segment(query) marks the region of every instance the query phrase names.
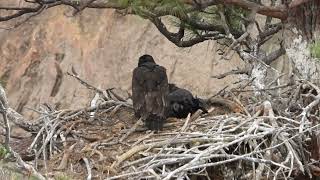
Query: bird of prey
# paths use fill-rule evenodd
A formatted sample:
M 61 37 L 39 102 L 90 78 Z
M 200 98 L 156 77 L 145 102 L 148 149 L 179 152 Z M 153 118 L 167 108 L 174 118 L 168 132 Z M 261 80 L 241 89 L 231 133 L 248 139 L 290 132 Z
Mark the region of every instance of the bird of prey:
M 146 54 L 139 58 L 138 67 L 134 68 L 132 79 L 132 97 L 133 105 L 136 117 L 141 118 L 145 123 L 148 129 L 153 130 L 161 130 L 163 126 L 166 116 L 166 109 L 167 104 L 166 97 L 169 92 L 169 88 L 168 81 L 165 68 L 155 63 L 154 58 L 150 55 Z
M 189 113 L 193 114 L 195 112 L 199 109 L 206 113 L 208 112 L 206 108 L 206 104 L 205 104 L 204 100 L 203 100 L 199 98 L 195 98 L 192 94 L 192 93 L 185 89 L 177 87 L 175 84 L 169 84 L 169 93 L 167 97 L 168 104 L 167 115 L 168 117 L 185 118 L 187 117 Z

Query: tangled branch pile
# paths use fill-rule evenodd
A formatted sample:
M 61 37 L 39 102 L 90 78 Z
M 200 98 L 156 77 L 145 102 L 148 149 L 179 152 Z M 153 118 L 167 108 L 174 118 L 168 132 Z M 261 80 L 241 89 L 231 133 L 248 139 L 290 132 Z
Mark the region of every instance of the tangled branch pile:
M 8 120 L 29 131 L 33 131 L 32 142 L 28 147 L 29 156 L 32 160 L 33 174 L 37 168 L 41 174 L 50 177 L 56 171 L 67 171 L 70 175 L 80 177 L 87 176 L 87 180 L 96 177 L 110 179 L 163 179 L 182 178 L 191 179 L 195 177 L 209 179 L 234 177 L 238 179 L 276 179 L 303 176 L 307 178 L 320 175 L 319 160 L 319 125 L 319 116 L 320 88 L 314 84 L 304 81 L 300 81 L 284 89 L 280 96 L 272 99 L 256 100 L 247 96 L 235 96 L 233 91 L 233 99 L 225 101 L 236 103 L 236 107 L 241 107 L 243 113 L 218 114 L 213 112 L 218 108 L 214 106 L 210 114 L 203 114 L 199 111 L 185 119 L 168 119 L 163 131 L 157 133 L 144 130 L 141 122 L 134 118 L 130 100 L 126 100 L 110 90 L 104 91 L 92 87 L 102 98 L 97 98 L 91 107 L 75 110 L 55 110 L 47 105 L 40 113 L 40 117 L 36 123 L 28 123 L 20 116 L 10 108 L 5 109 Z M 219 103 L 226 107 L 233 108 L 226 103 Z M 209 100 L 208 103 L 214 104 L 214 100 Z
M 129 178 L 135 179 L 146 178 L 156 178 L 160 179 L 183 178 L 189 179 L 193 176 L 202 176 L 212 180 L 219 175 L 225 178 L 248 179 L 267 177 L 267 179 L 274 179 L 294 177 L 301 173 L 305 173 L 310 177 L 316 174 L 319 169 L 316 165 L 318 162 L 314 160 L 309 150 L 314 150 L 318 154 L 318 144 L 313 144 L 315 149 L 310 148 L 312 141 L 317 141 L 317 137 L 313 137 L 318 134 L 320 124 L 308 121 L 311 116 L 310 111 L 319 101 L 320 96 L 318 94 L 311 103 L 306 106 L 298 116 L 291 117 L 274 114 L 270 101 L 266 101 L 258 108 L 253 116 L 250 115 L 234 114 L 215 116 L 200 117 L 196 119 L 187 119 L 181 129 L 170 133 L 162 133 L 153 138 L 149 138 L 138 146 L 133 147 L 119 158 L 113 165 L 119 168 L 122 174 L 108 179 Z M 129 156 L 139 154 L 138 158 L 129 161 L 125 161 Z M 313 116 L 314 120 L 319 121 L 318 117 Z M 287 111 L 287 115 L 292 114 Z

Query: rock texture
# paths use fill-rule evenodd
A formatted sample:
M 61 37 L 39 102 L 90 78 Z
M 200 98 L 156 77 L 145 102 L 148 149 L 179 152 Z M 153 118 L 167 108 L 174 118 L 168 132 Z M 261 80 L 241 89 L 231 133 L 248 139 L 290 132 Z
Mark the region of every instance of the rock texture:
M 66 7 L 58 7 L 49 10 L 15 29 L 0 31 L 0 80 L 5 84 L 11 106 L 23 114 L 35 115 L 25 107 L 37 108 L 42 103 L 58 104 L 60 108 L 74 108 L 85 105 L 93 97 L 93 93 L 88 90 L 72 78 L 65 74 L 73 66 L 81 77 L 96 86 L 104 89 L 114 87 L 130 91 L 132 70 L 137 64 L 138 57 L 146 53 L 153 55 L 156 61 L 167 68 L 169 81 L 194 92 L 197 96 L 206 96 L 218 91 L 235 80 L 231 77 L 220 80 L 214 79 L 210 77 L 233 69 L 241 63 L 236 57 L 228 61 L 220 59 L 216 52 L 217 46 L 214 42 L 205 42 L 190 48 L 179 48 L 163 37 L 151 23 L 137 16 L 122 16 L 112 10 L 85 10 L 77 16 L 69 17 L 72 11 Z M 3 24 L 1 26 L 8 26 L 11 24 Z

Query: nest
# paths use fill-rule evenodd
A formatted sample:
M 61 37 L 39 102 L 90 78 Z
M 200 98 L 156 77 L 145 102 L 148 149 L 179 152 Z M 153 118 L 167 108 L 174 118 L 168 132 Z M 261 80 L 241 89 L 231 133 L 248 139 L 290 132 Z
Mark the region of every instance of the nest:
M 309 178 L 319 175 L 320 170 L 319 165 L 319 113 L 320 91 L 318 87 L 312 83 L 303 81 L 286 89 L 282 95 L 275 99 L 254 100 L 249 96 L 243 96 L 228 93 L 229 100 L 210 101 L 212 105 L 219 101 L 228 110 L 223 113 L 214 106 L 208 114 L 202 114 L 200 110 L 184 119 L 168 118 L 163 131 L 153 132 L 145 129 L 142 122 L 134 117 L 130 100 L 125 100 L 113 92 L 113 96 L 105 96 L 90 107 L 74 110 L 55 110 L 47 106 L 41 110 L 39 121 L 31 126 L 35 131 L 32 142 L 28 148 L 34 155 L 34 167 L 47 176 L 54 175 L 54 172 L 63 171 L 74 177 L 81 177 L 107 179 L 189 179 L 197 178 L 204 179 L 227 179 L 231 178 L 240 179 L 286 179 L 294 177 L 304 177 Z M 8 117 L 12 119 L 9 112 Z M 228 111 L 233 108 L 232 112 Z

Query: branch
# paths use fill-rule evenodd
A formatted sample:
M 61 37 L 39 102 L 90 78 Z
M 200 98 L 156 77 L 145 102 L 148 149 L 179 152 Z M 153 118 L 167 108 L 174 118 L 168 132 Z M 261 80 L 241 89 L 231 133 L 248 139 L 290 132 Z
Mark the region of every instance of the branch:
M 280 31 L 283 27 L 284 26 L 280 23 L 274 25 L 272 25 L 274 26 L 267 29 L 259 34 L 259 37 L 263 40 L 268 37 L 275 34 Z
M 15 152 L 12 149 L 11 152 L 16 159 L 16 161 L 19 166 L 19 168 L 25 171 L 26 171 L 28 172 L 23 174 L 27 175 L 26 174 L 30 176 L 30 175 L 35 177 L 40 180 L 46 180 L 46 178 L 38 172 L 36 171 L 34 167 L 30 165 L 23 161 L 19 154 Z
M 10 141 L 10 137 L 11 131 L 7 115 L 8 103 L 5 92 L 1 84 L 0 85 L 0 113 L 2 114 L 5 126 L 6 137 L 5 140 L 5 148 L 8 150 L 10 150 L 10 145 L 9 147 Z
M 279 49 L 272 52 L 261 60 L 268 65 L 269 65 L 275 60 L 286 53 L 286 51 L 284 47 L 283 48 L 283 44 L 281 41 L 281 45 Z
M 17 112 L 11 108 L 9 107 L 8 102 L 6 95 L 6 94 L 3 88 L 0 83 L 0 112 L 5 113 L 5 118 L 7 118 L 7 120 L 13 123 L 19 127 L 29 132 L 36 132 L 41 128 L 39 124 L 39 122 L 32 123 L 28 123 L 28 120 L 27 120 L 21 115 Z
M 92 85 L 81 79 L 77 73 L 75 72 L 73 68 L 72 69 L 72 73 L 68 72 L 67 71 L 67 75 L 68 75 L 76 79 L 83 85 L 88 89 L 95 91 L 95 92 L 100 94 L 100 95 L 104 96 L 103 90 L 99 89 Z
M 6 109 L 8 108 L 8 102 L 4 88 L 2 86 L 0 82 L 0 102 L 4 111 Z
M 40 126 L 41 121 L 32 123 L 27 122 L 30 121 L 26 119 L 20 114 L 13 109 L 9 107 L 7 113 L 9 121 L 12 122 L 19 127 L 25 130 L 25 131 L 32 132 L 38 132 L 41 128 L 41 124 Z
M 234 37 L 231 37 L 232 41 L 233 41 L 231 45 L 229 46 L 224 55 L 223 58 L 228 60 L 231 59 L 232 54 L 229 53 L 233 50 L 235 50 L 235 48 L 239 46 L 239 44 L 247 39 L 252 34 L 252 30 L 255 24 L 255 19 L 257 10 L 256 9 L 252 9 L 248 17 L 248 22 L 250 23 L 246 26 L 246 30 L 239 38 L 235 39 Z M 225 20 L 225 18 L 221 18 L 224 20 Z M 223 15 L 222 13 L 222 17 L 224 17 Z M 252 36 L 251 38 L 253 38 Z
M 2 21 L 6 21 L 20 17 L 24 16 L 25 15 L 36 13 L 41 11 L 41 9 L 45 7 L 47 9 L 57 6 L 62 5 L 70 6 L 77 10 L 78 11 L 80 11 L 86 8 L 95 8 L 99 9 L 103 8 L 104 9 L 108 8 L 117 9 L 125 9 L 126 7 L 120 4 L 107 1 L 105 2 L 95 2 L 91 0 L 88 2 L 83 4 L 79 4 L 77 1 L 71 0 L 55 0 L 51 1 L 43 0 L 39 0 L 31 3 L 35 4 L 35 6 L 31 7 L 12 7 L 0 6 L 0 10 L 3 10 L 14 11 L 14 13 L 10 15 L 2 16 L 0 16 L 0 22 Z
M 91 180 L 92 179 L 92 175 L 91 170 L 90 163 L 88 159 L 84 157 L 85 158 L 82 158 L 85 163 L 86 167 L 88 173 L 87 180 Z
M 10 127 L 7 115 L 11 113 L 8 112 L 9 108 L 8 103 L 5 92 L 1 84 L 0 85 L 0 112 L 3 116 L 4 121 L 6 126 L 5 128 L 6 130 L 6 134 L 5 145 L 8 151 L 11 153 L 22 170 L 27 170 L 28 174 L 30 174 L 41 180 L 45 180 L 47 178 L 45 178 L 33 168 L 34 167 L 28 164 L 23 161 L 19 154 L 12 150 L 9 145 L 10 141 Z
M 37 12 L 42 9 L 42 5 L 39 5 L 33 8 L 25 8 L 9 7 L 0 7 L 0 11 L 1 9 L 6 10 L 14 10 L 19 12 L 14 13 L 14 14 L 1 17 L 0 15 L 0 21 L 6 21 L 22 16 L 26 14 L 34 13 Z
M 193 20 L 188 17 L 184 16 L 185 17 L 179 17 L 180 19 L 188 24 L 193 27 L 199 30 L 209 31 L 213 31 L 220 32 L 222 34 L 227 34 L 227 31 L 225 31 L 225 27 L 223 25 L 215 24 L 210 24 L 202 22 L 196 21 Z M 236 38 L 240 37 L 243 33 L 243 32 L 231 27 L 229 27 L 229 29 L 230 33 L 236 37 Z
M 154 18 L 150 18 L 150 20 L 165 37 L 170 41 L 179 47 L 190 47 L 201 42 L 214 38 L 214 39 L 219 38 L 219 33 L 213 33 L 209 34 L 209 33 L 203 35 L 199 35 L 196 37 L 189 40 L 182 40 L 182 38 L 184 35 L 184 30 L 182 31 L 181 29 L 183 28 L 180 28 L 179 32 L 175 33 L 170 32 L 162 22 L 160 18 L 156 17 Z
M 225 76 L 234 75 L 241 74 L 245 74 L 249 75 L 252 69 L 252 66 L 251 69 L 248 67 L 246 67 L 242 69 L 235 69 L 225 73 L 213 76 L 210 77 L 220 79 L 227 77 Z

